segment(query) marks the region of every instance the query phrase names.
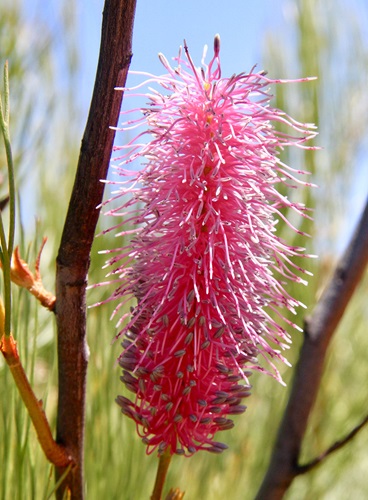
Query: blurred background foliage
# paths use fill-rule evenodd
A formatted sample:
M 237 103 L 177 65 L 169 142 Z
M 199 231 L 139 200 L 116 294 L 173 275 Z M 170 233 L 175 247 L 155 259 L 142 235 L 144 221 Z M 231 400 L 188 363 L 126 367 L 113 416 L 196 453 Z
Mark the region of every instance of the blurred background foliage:
M 306 263 L 314 275 L 307 287 L 289 285 L 290 293 L 307 305 L 311 311 L 353 229 L 353 225 L 368 190 L 367 144 L 368 130 L 368 98 L 367 91 L 368 43 L 364 23 L 368 18 L 368 7 L 362 2 L 358 10 L 350 10 L 348 0 L 299 0 L 286 3 L 290 33 L 270 32 L 265 35 L 263 65 L 271 77 L 289 78 L 298 67 L 299 76 L 317 76 L 318 80 L 305 84 L 277 86 L 273 103 L 300 120 L 317 123 L 321 134 L 314 142 L 324 148 L 318 151 L 284 151 L 282 160 L 311 172 L 311 180 L 320 187 L 312 190 L 298 190 L 297 196 L 313 209 L 314 223 L 305 219 L 300 227 L 312 236 L 304 245 L 309 253 L 318 254 L 320 259 Z M 76 40 L 76 3 L 61 0 L 53 3 L 60 9 L 51 24 L 38 15 L 37 7 L 26 12 L 20 0 L 3 0 L 0 4 L 0 63 L 9 58 L 11 85 L 11 121 L 12 143 L 16 162 L 21 218 L 18 225 L 17 242 L 32 268 L 43 234 L 48 238 L 41 265 L 46 286 L 53 291 L 56 254 L 74 175 L 86 113 L 77 102 L 73 89 L 77 85 L 80 57 Z M 88 499 L 106 498 L 128 500 L 148 498 L 153 484 L 157 461 L 155 456 L 147 457 L 132 422 L 122 417 L 114 400 L 122 391 L 116 359 L 120 351 L 119 343 L 110 344 L 114 331 L 109 319 L 113 305 L 89 310 L 88 339 L 90 350 L 86 424 L 86 486 Z M 167 483 L 185 490 L 187 500 L 201 498 L 237 500 L 253 498 L 264 474 L 281 414 L 289 391 L 270 378 L 256 374 L 251 377 L 254 388 L 246 414 L 237 419 L 235 428 L 222 437 L 230 449 L 220 456 L 200 453 L 190 459 L 174 457 Z M 368 280 L 365 276 L 330 347 L 322 384 L 303 447 L 303 455 L 306 460 L 318 455 L 360 421 L 366 411 L 368 397 L 366 356 L 368 351 L 367 306 Z M 3 500 L 48 498 L 52 491 L 53 471 L 41 453 L 35 435 L 7 368 L 0 358 L 0 496 Z M 39 307 L 23 290 L 14 289 L 14 331 L 26 370 L 54 428 L 57 386 L 54 319 Z M 364 429 L 353 441 L 312 472 L 295 480 L 286 496 L 287 500 L 330 499 L 366 498 L 368 494 L 366 475 L 368 430 Z M 113 236 L 106 235 L 95 240 L 91 262 L 90 283 L 102 282 L 104 257 L 97 252 L 103 248 L 114 247 Z M 6 193 L 5 153 L 0 145 L 0 196 Z M 296 332 L 293 345 L 287 357 L 295 365 L 302 339 Z M 111 290 L 90 290 L 89 304 L 108 296 Z M 280 233 L 298 245 L 300 240 L 280 225 Z M 281 367 L 286 383 L 292 378 L 292 369 Z M 303 310 L 297 320 L 302 325 Z

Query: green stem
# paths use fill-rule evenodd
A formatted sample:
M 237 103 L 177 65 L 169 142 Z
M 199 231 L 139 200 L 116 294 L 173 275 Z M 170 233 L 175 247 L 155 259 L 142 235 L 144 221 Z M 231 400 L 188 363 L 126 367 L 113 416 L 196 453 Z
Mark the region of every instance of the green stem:
M 14 243 L 15 223 L 15 190 L 14 167 L 10 140 L 9 123 L 9 87 L 8 64 L 6 61 L 4 68 L 4 108 L 0 97 L 0 124 L 2 131 L 7 159 L 8 171 L 9 195 L 9 200 L 10 214 L 8 242 L 6 239 L 3 221 L 1 211 L 0 214 L 0 232 L 1 252 L 0 256 L 3 268 L 4 282 L 5 327 L 5 335 L 9 336 L 11 331 L 11 291 L 10 266 Z
M 11 290 L 10 267 L 10 257 L 7 249 L 7 245 L 4 227 L 2 215 L 0 210 L 0 233 L 1 255 L 1 260 L 4 279 L 4 302 L 5 312 L 4 331 L 5 335 L 9 337 L 11 332 Z
M 163 488 L 170 463 L 171 459 L 171 455 L 170 448 L 169 448 L 159 457 L 159 461 L 154 489 L 150 500 L 161 500 Z
M 9 125 L 9 118 L 10 114 L 9 109 L 9 98 L 10 94 L 9 87 L 8 66 L 8 63 L 6 60 L 4 67 L 4 120 L 7 125 Z
M 11 258 L 14 245 L 15 223 L 15 206 L 16 202 L 15 189 L 15 185 L 14 166 L 10 139 L 9 116 L 9 85 L 8 64 L 6 61 L 4 68 L 4 119 L 6 126 L 3 132 L 6 154 L 7 158 L 8 172 L 9 200 L 10 215 L 9 224 L 8 253 Z

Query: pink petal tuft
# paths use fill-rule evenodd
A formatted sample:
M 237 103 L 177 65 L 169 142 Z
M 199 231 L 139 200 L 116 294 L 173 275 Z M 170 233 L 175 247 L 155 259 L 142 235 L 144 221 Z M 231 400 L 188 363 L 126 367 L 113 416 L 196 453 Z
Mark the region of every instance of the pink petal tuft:
M 148 106 L 141 110 L 147 130 L 128 145 L 117 149 L 123 151 L 117 171 L 123 177 L 117 198 L 122 197 L 121 207 L 110 210 L 109 215 L 124 217 L 117 227 L 125 225 L 121 235 L 134 234 L 129 243 L 110 259 L 118 287 L 111 299 L 119 299 L 117 311 L 133 297 L 138 303 L 121 318 L 124 351 L 119 360 L 123 373 L 121 379 L 134 395 L 131 400 L 119 395 L 117 401 L 123 412 L 134 420 L 148 452 L 158 449 L 159 453 L 168 448 L 174 453 L 189 455 L 201 449 L 219 453 L 226 447 L 214 440 L 215 433 L 234 426 L 229 416 L 245 412 L 242 400 L 250 394 L 248 378 L 252 370 L 266 371 L 258 365 L 257 356 L 261 355 L 270 360 L 270 372 L 280 381 L 280 375 L 271 360 L 275 357 L 284 360 L 280 352 L 290 341 L 289 335 L 274 319 L 273 311 L 283 318 L 282 310 L 294 311 L 299 304 L 284 289 L 284 278 L 300 282 L 292 258 L 302 254 L 302 249 L 288 246 L 275 232 L 275 224 L 286 207 L 305 217 L 305 206 L 291 202 L 278 192 L 278 185 L 294 180 L 298 172 L 280 162 L 277 151 L 286 146 L 306 147 L 305 143 L 315 135 L 314 128 L 294 121 L 281 111 L 270 107 L 269 84 L 276 83 L 260 72 L 245 73 L 221 79 L 219 55 L 220 41 L 217 35 L 214 46 L 215 55 L 205 70 L 195 68 L 186 46 L 187 62 L 177 57 L 178 67 L 173 69 L 163 56 L 159 56 L 168 73 L 160 77 L 146 75 L 150 84 L 157 83 L 162 92 L 150 90 Z M 138 157 L 145 166 L 138 172 L 127 171 L 124 167 Z M 289 127 L 291 135 L 275 131 L 274 122 L 280 122 Z M 146 144 L 139 142 L 148 132 L 152 139 Z

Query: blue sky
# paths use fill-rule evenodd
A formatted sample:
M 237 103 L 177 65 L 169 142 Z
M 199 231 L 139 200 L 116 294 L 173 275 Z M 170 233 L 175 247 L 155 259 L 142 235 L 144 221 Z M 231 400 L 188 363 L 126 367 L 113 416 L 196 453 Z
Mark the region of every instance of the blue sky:
M 156 55 L 161 51 L 169 60 L 176 54 L 185 37 L 196 66 L 200 64 L 204 45 L 208 44 L 211 51 L 214 35 L 219 32 L 221 39 L 221 58 L 223 74 L 229 76 L 234 73 L 250 70 L 253 65 L 261 63 L 262 47 L 265 31 L 280 28 L 287 23 L 288 10 L 287 5 L 291 3 L 280 0 L 231 0 L 227 3 L 223 0 L 188 0 L 184 1 L 166 0 L 138 0 L 134 29 L 132 69 L 162 74 L 163 70 Z M 100 38 L 101 16 L 104 0 L 80 0 L 80 39 L 85 57 L 83 63 L 83 88 L 85 93 L 90 93 L 96 66 Z
M 266 33 L 273 33 L 281 50 L 295 43 L 292 18 L 296 13 L 296 2 L 292 0 L 138 0 L 134 29 L 132 70 L 137 70 L 160 74 L 165 72 L 158 59 L 157 54 L 162 51 L 169 60 L 176 55 L 185 37 L 192 57 L 196 65 L 200 65 L 204 45 L 209 44 L 209 58 L 212 53 L 213 36 L 218 32 L 221 37 L 221 63 L 223 77 L 249 70 L 256 64 L 263 69 L 262 61 Z M 103 4 L 103 0 L 78 0 L 80 40 L 82 55 L 82 79 L 81 90 L 83 102 L 88 107 L 93 85 L 99 47 Z M 353 185 L 354 203 L 350 210 L 356 220 L 366 195 L 366 182 L 358 182 Z M 352 15 L 357 7 L 359 12 L 366 14 L 368 9 L 364 8 L 366 0 L 342 0 L 338 2 L 343 8 L 347 16 Z M 289 75 L 291 65 L 288 69 L 288 78 L 296 78 L 300 76 L 298 67 Z M 363 172 L 362 179 L 367 178 L 366 163 L 364 160 Z M 368 31 L 366 27 L 363 34 L 366 42 L 368 36 Z M 320 19 L 320 23 L 329 23 L 329 18 Z M 334 2 L 328 2 L 328 8 L 334 8 Z M 271 77 L 281 77 L 273 70 Z M 344 26 L 344 19 L 340 19 L 340 23 Z M 339 74 L 339 63 L 335 67 Z M 361 19 L 362 25 L 366 26 L 365 22 Z
M 164 53 L 169 60 L 177 54 L 179 46 L 185 37 L 195 64 L 200 65 L 204 45 L 209 44 L 209 58 L 212 52 L 213 37 L 218 32 L 221 37 L 221 63 L 223 77 L 249 70 L 257 63 L 259 69 L 265 69 L 262 63 L 266 33 L 272 33 L 280 50 L 294 46 L 296 39 L 293 31 L 296 0 L 137 0 L 137 7 L 134 30 L 132 70 L 139 70 L 161 75 L 164 71 L 157 57 L 159 52 Z M 78 40 L 81 58 L 81 77 L 75 81 L 73 91 L 82 110 L 81 134 L 84 127 L 93 88 L 99 50 L 102 15 L 104 0 L 75 0 L 70 4 L 77 9 Z M 331 26 L 328 9 L 334 9 L 338 4 L 343 7 L 344 15 L 339 17 L 339 29 L 344 32 L 345 27 L 351 26 L 348 21 L 349 16 L 354 14 L 359 6 L 360 24 L 364 27 L 363 44 L 368 41 L 368 17 L 367 0 L 326 0 L 325 17 L 318 21 L 324 26 Z M 36 18 L 43 17 L 49 26 L 60 26 L 59 17 L 60 0 L 23 0 L 27 11 L 32 11 Z M 359 160 L 360 165 L 360 173 L 351 169 L 359 180 L 354 184 L 351 196 L 354 201 L 352 209 L 357 216 L 366 196 L 366 190 L 368 170 L 366 161 L 367 147 L 366 142 Z M 339 58 L 334 68 L 334 75 L 324 75 L 331 80 L 326 88 L 331 89 L 330 100 L 339 77 L 346 73 L 340 53 L 334 56 Z M 336 47 L 355 36 L 348 28 L 342 38 L 336 38 Z M 292 79 L 301 76 L 297 67 L 290 64 L 288 68 L 287 77 Z M 329 149 L 323 132 L 320 137 L 321 145 Z M 271 77 L 276 78 L 282 76 L 273 68 Z M 62 64 L 58 62 L 62 77 Z M 354 55 L 349 52 L 349 57 L 353 59 Z

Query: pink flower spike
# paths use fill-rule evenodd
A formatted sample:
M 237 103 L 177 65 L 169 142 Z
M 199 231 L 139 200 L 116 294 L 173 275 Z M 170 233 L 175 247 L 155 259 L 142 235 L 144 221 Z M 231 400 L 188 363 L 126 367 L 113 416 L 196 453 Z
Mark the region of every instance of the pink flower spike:
M 132 235 L 130 242 L 117 250 L 108 262 L 116 289 L 109 300 L 118 300 L 119 336 L 123 336 L 123 351 L 119 359 L 123 372 L 121 379 L 133 395 L 131 399 L 121 396 L 116 399 L 123 413 L 133 419 L 149 454 L 155 450 L 187 455 L 203 449 L 217 454 L 227 447 L 215 440 L 216 432 L 232 428 L 231 416 L 246 411 L 242 401 L 250 395 L 249 376 L 254 370 L 269 373 L 282 383 L 274 360 L 286 361 L 280 352 L 290 344 L 290 335 L 276 322 L 296 326 L 283 315 L 301 305 L 284 289 L 286 281 L 304 282 L 296 273 L 302 270 L 291 261 L 296 255 L 305 256 L 302 248 L 289 246 L 276 235 L 275 226 L 285 207 L 304 217 L 306 208 L 279 193 L 278 186 L 288 183 L 310 185 L 299 178 L 306 173 L 283 164 L 278 157 L 278 151 L 288 146 L 305 147 L 304 143 L 316 135 L 313 125 L 299 123 L 270 106 L 269 85 L 286 83 L 270 79 L 262 72 L 244 73 L 221 79 L 220 57 L 220 39 L 217 34 L 214 43 L 214 55 L 208 66 L 195 68 L 186 43 L 183 50 L 187 60 L 177 57 L 178 68 L 172 67 L 164 56 L 159 57 L 167 72 L 165 76 L 146 75 L 149 86 L 156 85 L 160 90 L 149 88 L 147 107 L 141 109 L 142 120 L 126 121 L 123 130 L 145 124 L 145 130 L 121 149 L 122 155 L 116 168 L 121 181 L 110 182 L 121 189 L 112 200 L 123 197 L 107 214 L 118 218 L 117 228 L 121 236 Z M 139 172 L 124 167 L 139 157 L 143 166 Z M 290 133 L 279 133 L 272 124 L 281 122 L 289 127 Z M 257 363 L 258 356 L 269 361 L 269 371 Z M 133 299 L 136 304 L 128 313 L 125 304 Z M 149 143 L 142 143 L 142 137 L 150 135 Z M 298 233 L 298 228 L 285 221 Z

